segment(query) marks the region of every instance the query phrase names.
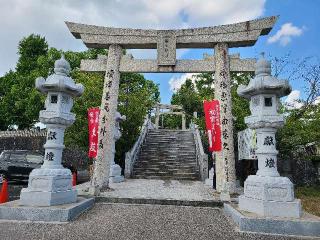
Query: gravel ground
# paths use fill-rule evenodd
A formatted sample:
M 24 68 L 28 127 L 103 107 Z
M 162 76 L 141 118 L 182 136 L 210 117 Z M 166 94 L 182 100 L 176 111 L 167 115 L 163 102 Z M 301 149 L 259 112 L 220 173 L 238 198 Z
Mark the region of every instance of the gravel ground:
M 94 208 L 71 223 L 57 224 L 0 221 L 0 239 L 3 240 L 25 239 L 23 240 L 34 239 L 109 239 L 125 240 L 136 239 L 159 239 L 163 240 L 170 239 L 222 239 L 277 240 L 300 239 L 302 238 L 297 238 L 246 233 L 237 232 L 233 223 L 224 216 L 221 209 L 193 207 L 149 205 L 108 204 L 98 203 Z

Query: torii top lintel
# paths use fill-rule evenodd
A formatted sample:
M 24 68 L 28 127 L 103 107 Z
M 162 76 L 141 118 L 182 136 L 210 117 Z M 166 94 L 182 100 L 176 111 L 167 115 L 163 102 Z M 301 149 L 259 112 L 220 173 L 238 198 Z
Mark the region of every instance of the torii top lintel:
M 274 25 L 278 17 L 275 16 L 249 21 L 232 24 L 211 27 L 171 30 L 157 30 L 151 29 L 145 30 L 141 29 L 119 28 L 106 27 L 67 22 L 66 23 L 70 31 L 77 40 L 81 38 L 85 45 L 90 48 L 107 48 L 113 44 L 117 44 L 127 49 L 154 49 L 159 48 L 159 44 L 167 44 L 174 45 L 174 48 L 213 48 L 216 43 L 223 42 L 228 44 L 228 47 L 242 47 L 254 45 L 259 36 L 268 34 Z

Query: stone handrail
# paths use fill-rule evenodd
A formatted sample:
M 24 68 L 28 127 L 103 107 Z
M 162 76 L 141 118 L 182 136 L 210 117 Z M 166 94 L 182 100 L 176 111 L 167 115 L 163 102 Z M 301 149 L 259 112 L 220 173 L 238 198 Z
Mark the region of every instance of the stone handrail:
M 190 123 L 190 128 L 192 129 L 195 141 L 196 149 L 196 156 L 197 164 L 199 168 L 200 172 L 201 180 L 204 181 L 208 178 L 208 155 L 204 153 L 203 147 L 199 130 L 197 125 L 192 123 L 191 125 Z
M 148 129 L 152 129 L 154 128 L 153 123 L 152 123 L 150 118 L 147 116 L 142 126 L 140 135 L 138 139 L 135 143 L 131 150 L 128 152 L 126 152 L 125 163 L 125 176 L 126 178 L 130 178 L 131 177 L 134 164 L 141 149 L 142 145 L 145 140 L 148 130 Z

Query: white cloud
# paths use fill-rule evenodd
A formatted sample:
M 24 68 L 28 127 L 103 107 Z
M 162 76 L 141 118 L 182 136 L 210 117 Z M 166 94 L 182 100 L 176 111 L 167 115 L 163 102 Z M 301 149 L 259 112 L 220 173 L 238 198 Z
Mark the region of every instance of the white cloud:
M 319 105 L 320 103 L 320 96 L 319 96 L 315 99 L 314 103 L 315 105 Z
M 85 48 L 80 40 L 75 40 L 66 27 L 63 21 L 71 21 L 98 25 L 120 27 L 149 28 L 157 28 L 155 29 L 209 26 L 231 23 L 253 19 L 261 16 L 264 10 L 265 0 L 191 0 L 123 0 L 111 1 L 93 0 L 89 1 L 83 0 L 70 0 L 66 1 L 62 0 L 51 1 L 35 0 L 9 0 L 11 1 L 0 0 L 1 4 L 0 12 L 1 20 L 1 27 L 0 36 L 1 40 L 0 51 L 0 76 L 14 67 L 18 57 L 16 53 L 19 40 L 23 37 L 33 33 L 40 34 L 45 36 L 50 46 L 66 50 L 84 50 Z
M 300 97 L 300 91 L 298 90 L 293 90 L 287 97 L 285 101 L 285 106 L 289 109 L 298 109 L 302 107 L 303 105 L 303 103 L 299 101 Z
M 179 76 L 180 77 L 175 76 L 170 79 L 169 82 L 170 90 L 173 92 L 177 92 L 181 87 L 181 85 L 185 83 L 187 79 L 191 79 L 193 83 L 194 81 L 195 83 L 195 77 L 193 76 L 198 75 L 195 73 L 186 73 Z
M 273 43 L 278 42 L 281 44 L 279 45 L 285 46 L 292 41 L 292 37 L 300 36 L 303 33 L 304 29 L 305 28 L 300 28 L 293 25 L 291 24 L 293 23 L 286 23 L 281 26 L 280 30 L 277 31 L 276 34 L 268 38 L 268 43 Z

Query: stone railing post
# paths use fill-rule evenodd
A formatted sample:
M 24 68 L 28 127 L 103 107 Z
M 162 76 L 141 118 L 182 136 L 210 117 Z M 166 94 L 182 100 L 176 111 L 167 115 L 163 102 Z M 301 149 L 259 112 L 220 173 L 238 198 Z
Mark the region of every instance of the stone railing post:
M 158 129 L 159 127 L 160 114 L 160 110 L 158 105 L 156 108 L 155 119 L 155 128 Z
M 180 116 L 182 116 L 182 130 L 186 130 L 186 118 L 184 113 Z
M 149 129 L 153 129 L 153 126 L 150 118 L 147 116 L 142 126 L 140 134 L 137 140 L 132 148 L 131 148 L 129 152 L 126 152 L 125 163 L 125 178 L 130 178 L 132 174 L 133 166 L 139 153 L 147 135 Z
M 208 155 L 204 153 L 201 137 L 200 132 L 197 125 L 193 124 L 192 123 L 191 127 L 194 137 L 194 139 L 196 147 L 197 165 L 198 163 L 201 179 L 204 182 L 208 177 Z

